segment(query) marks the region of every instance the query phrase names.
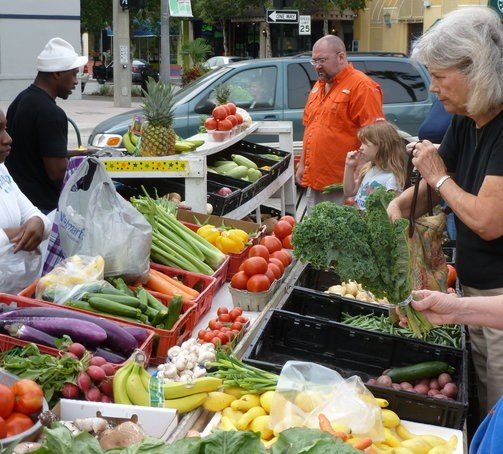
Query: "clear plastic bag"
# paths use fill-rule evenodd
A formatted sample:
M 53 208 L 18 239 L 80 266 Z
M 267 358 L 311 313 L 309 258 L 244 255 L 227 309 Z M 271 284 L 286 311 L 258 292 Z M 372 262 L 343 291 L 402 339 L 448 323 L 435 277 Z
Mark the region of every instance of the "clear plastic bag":
M 59 200 L 58 213 L 58 224 L 61 246 L 65 257 L 80 254 L 92 256 L 101 255 L 105 261 L 105 276 L 131 276 L 138 277 L 146 275 L 149 269 L 149 261 L 152 236 L 151 226 L 141 214 L 128 202 L 119 195 L 103 164 L 94 158 L 87 158 L 70 177 L 64 187 Z
M 370 437 L 376 441 L 384 438 L 381 419 L 381 410 L 373 396 L 357 375 L 345 379 L 337 372 L 320 365 L 308 362 L 288 361 L 283 367 L 271 405 L 270 420 L 270 427 L 277 433 L 291 427 L 300 427 L 319 428 L 318 414 L 324 414 L 332 424 L 338 424 L 350 427 L 353 434 L 360 437 Z
M 19 251 L 14 254 L 15 244 L 10 243 L 0 247 L 0 292 L 12 294 L 16 294 L 34 282 L 40 275 L 42 263 L 42 257 L 39 250 L 33 251 Z

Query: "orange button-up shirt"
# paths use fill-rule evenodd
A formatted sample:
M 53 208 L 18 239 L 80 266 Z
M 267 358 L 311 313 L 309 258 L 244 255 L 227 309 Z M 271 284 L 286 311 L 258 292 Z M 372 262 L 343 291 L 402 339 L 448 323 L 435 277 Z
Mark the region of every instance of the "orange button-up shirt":
M 376 121 L 385 119 L 382 109 L 382 94 L 381 87 L 370 78 L 360 71 L 353 68 L 351 63 L 333 78 L 332 85 L 329 92 L 325 94 L 325 82 L 318 81 L 311 91 L 304 110 L 303 122 L 305 129 L 303 140 L 304 170 L 301 185 L 310 187 L 316 190 L 322 190 L 325 186 L 343 181 L 346 156 L 348 152 L 360 148 L 360 143 L 357 137 L 357 133 L 360 128 Z

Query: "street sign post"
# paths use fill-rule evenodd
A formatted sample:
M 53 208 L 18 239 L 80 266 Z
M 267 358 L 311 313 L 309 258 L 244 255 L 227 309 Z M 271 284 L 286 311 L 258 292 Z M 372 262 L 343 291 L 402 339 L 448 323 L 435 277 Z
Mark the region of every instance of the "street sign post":
M 267 10 L 266 19 L 267 23 L 290 24 L 297 24 L 299 21 L 299 14 L 298 10 Z
M 300 15 L 299 18 L 299 35 L 311 35 L 311 16 L 309 15 Z

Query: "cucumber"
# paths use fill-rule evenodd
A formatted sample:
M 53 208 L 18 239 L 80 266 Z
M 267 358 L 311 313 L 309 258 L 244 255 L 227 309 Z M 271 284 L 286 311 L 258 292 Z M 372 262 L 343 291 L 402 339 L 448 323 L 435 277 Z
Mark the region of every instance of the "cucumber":
M 232 167 L 237 167 L 238 164 L 233 161 L 227 160 L 218 160 L 214 162 L 213 166 L 216 167 L 225 166 L 229 165 Z
M 88 301 L 92 308 L 111 315 L 123 316 L 133 318 L 139 320 L 142 314 L 140 310 L 134 307 L 131 307 L 124 304 L 115 302 L 101 297 L 91 297 Z
M 171 300 L 168 309 L 168 314 L 164 322 L 164 329 L 169 330 L 173 327 L 178 320 L 179 319 L 182 307 L 182 297 L 179 295 L 174 295 Z
M 101 298 L 118 303 L 137 308 L 141 306 L 140 300 L 136 297 L 125 295 L 110 294 L 96 293 L 90 293 L 86 295 L 87 299 L 95 297 Z
M 232 160 L 238 164 L 240 166 L 244 166 L 248 168 L 254 169 L 258 169 L 258 167 L 256 163 L 245 157 L 241 155 L 237 154 L 232 154 L 234 155 L 231 155 Z
M 273 154 L 261 154 L 260 156 L 266 159 L 277 161 L 279 162 L 280 161 L 284 158 L 283 157 Z
M 233 178 L 240 179 L 248 176 L 248 172 L 249 168 L 245 166 L 237 166 L 236 168 L 232 169 L 225 174 L 225 175 Z
M 435 377 L 445 372 L 452 374 L 456 371 L 454 368 L 445 362 L 441 361 L 429 361 L 408 366 L 393 368 L 386 372 L 385 375 L 388 375 L 394 383 L 408 382 L 425 378 Z

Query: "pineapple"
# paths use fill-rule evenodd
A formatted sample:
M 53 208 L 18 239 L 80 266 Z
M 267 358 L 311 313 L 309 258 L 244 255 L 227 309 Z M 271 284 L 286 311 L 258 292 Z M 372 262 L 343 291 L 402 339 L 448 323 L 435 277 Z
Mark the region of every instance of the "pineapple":
M 223 105 L 228 103 L 229 101 L 230 92 L 230 88 L 228 85 L 224 84 L 220 84 L 215 87 L 214 91 L 217 104 L 218 105 Z
M 163 156 L 175 154 L 175 145 L 177 138 L 176 134 L 172 127 L 173 117 L 173 89 L 171 85 L 165 84 L 161 81 L 157 82 L 153 79 L 149 78 L 146 84 L 147 91 L 143 90 L 144 101 L 142 108 L 147 121 L 142 127 L 141 156 Z

